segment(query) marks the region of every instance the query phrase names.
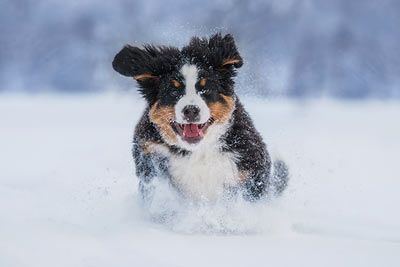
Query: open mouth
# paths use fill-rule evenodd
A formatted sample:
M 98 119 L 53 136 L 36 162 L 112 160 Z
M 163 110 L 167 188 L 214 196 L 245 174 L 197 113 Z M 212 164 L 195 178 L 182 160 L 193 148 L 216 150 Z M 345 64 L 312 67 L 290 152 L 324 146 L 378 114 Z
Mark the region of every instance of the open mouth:
M 204 136 L 209 126 L 213 123 L 213 119 L 211 117 L 206 123 L 200 124 L 192 123 L 182 124 L 175 122 L 175 121 L 171 123 L 174 130 L 177 134 L 181 136 L 183 140 L 191 144 L 198 143 Z

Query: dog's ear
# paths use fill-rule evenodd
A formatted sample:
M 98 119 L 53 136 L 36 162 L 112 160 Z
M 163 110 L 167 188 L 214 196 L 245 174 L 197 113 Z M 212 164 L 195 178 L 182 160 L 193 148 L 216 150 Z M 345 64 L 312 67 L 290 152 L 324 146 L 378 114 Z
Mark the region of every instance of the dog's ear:
M 133 77 L 139 82 L 153 79 L 158 79 L 160 75 L 172 71 L 178 63 L 180 59 L 180 50 L 174 47 L 145 45 L 141 48 L 126 45 L 115 57 L 112 63 L 114 70 L 125 76 Z
M 114 70 L 121 74 L 125 76 L 133 77 L 137 81 L 141 82 L 158 79 L 158 75 L 155 73 L 155 69 L 152 66 L 153 62 L 156 58 L 156 53 L 151 53 L 149 45 L 142 49 L 128 45 L 125 45 L 122 49 L 115 57 L 112 63 Z
M 240 68 L 243 64 L 243 60 L 238 51 L 234 40 L 233 36 L 229 34 L 223 36 L 219 33 L 212 36 L 209 40 L 208 46 L 209 48 L 211 58 L 210 60 L 216 68 L 223 69 L 228 69 L 233 67 Z
M 133 77 L 138 83 L 140 92 L 150 103 L 154 103 L 155 100 L 159 91 L 160 81 L 160 77 L 164 74 L 173 71 L 177 66 L 180 59 L 180 53 L 178 49 L 173 47 L 168 47 L 162 46 L 158 47 L 150 45 L 146 45 L 142 48 L 134 47 L 127 44 L 115 57 L 112 63 L 114 70 L 125 76 Z

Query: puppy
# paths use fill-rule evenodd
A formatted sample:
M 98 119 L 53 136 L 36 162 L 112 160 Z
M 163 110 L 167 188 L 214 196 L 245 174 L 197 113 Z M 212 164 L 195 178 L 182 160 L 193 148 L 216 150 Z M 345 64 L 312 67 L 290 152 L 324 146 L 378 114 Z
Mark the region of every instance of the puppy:
M 208 38 L 192 38 L 189 44 L 181 49 L 173 47 L 146 45 L 141 48 L 127 45 L 116 55 L 112 63 L 114 70 L 125 76 L 132 77 L 138 82 L 140 92 L 146 100 L 148 105 L 136 127 L 133 144 L 133 152 L 140 191 L 144 199 L 151 199 L 153 193 L 151 185 L 155 177 L 168 179 L 172 186 L 185 197 L 194 200 L 214 201 L 222 196 L 241 193 L 245 199 L 252 201 L 257 200 L 266 195 L 280 194 L 288 183 L 288 170 L 283 161 L 276 161 L 272 172 L 271 160 L 261 136 L 255 128 L 249 115 L 245 110 L 234 90 L 234 78 L 238 69 L 243 65 L 243 60 L 238 51 L 233 36 L 216 34 Z

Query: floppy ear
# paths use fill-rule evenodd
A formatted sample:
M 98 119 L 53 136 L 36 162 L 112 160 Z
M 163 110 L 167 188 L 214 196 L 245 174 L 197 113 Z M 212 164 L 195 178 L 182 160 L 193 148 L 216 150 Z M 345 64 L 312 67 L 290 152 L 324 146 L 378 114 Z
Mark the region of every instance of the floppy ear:
M 161 75 L 173 71 L 177 66 L 180 59 L 180 50 L 174 47 L 158 46 L 146 45 L 141 48 L 126 45 L 115 57 L 112 63 L 113 69 L 125 76 L 133 77 L 139 83 L 139 91 L 150 103 L 154 103 L 159 90 Z
M 155 73 L 156 71 L 153 67 L 153 62 L 157 56 L 154 52 L 153 54 L 149 51 L 151 47 L 147 46 L 142 49 L 128 45 L 125 45 L 122 49 L 115 57 L 112 63 L 114 70 L 121 74 L 125 76 L 133 77 L 135 79 L 140 82 L 151 80 L 158 79 L 158 75 Z
M 214 65 L 218 68 L 232 68 L 230 67 L 240 68 L 243 64 L 243 60 L 240 55 L 237 49 L 234 39 L 232 35 L 228 34 L 222 37 L 220 33 L 214 35 L 210 38 L 208 46 L 209 46 L 211 57 L 213 57 L 213 61 Z

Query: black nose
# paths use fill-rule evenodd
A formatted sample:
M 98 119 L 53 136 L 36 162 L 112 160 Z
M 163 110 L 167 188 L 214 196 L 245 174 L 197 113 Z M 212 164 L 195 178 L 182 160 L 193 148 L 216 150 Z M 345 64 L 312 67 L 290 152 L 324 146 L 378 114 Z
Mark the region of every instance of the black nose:
M 199 121 L 200 117 L 200 111 L 199 107 L 192 105 L 187 105 L 189 106 L 185 106 L 182 111 L 184 116 L 184 119 L 188 122 L 194 122 Z

